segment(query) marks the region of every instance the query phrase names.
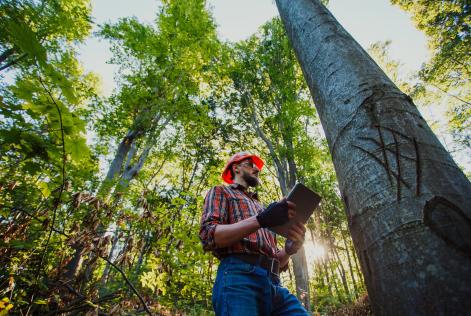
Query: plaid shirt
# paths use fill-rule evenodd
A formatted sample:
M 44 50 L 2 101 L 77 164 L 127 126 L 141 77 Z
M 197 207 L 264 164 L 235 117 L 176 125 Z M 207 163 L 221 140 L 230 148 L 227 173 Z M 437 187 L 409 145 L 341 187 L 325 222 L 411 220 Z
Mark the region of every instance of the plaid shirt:
M 237 253 L 260 254 L 270 257 L 275 257 L 278 250 L 276 246 L 275 234 L 269 230 L 264 228 L 260 229 L 237 242 L 229 247 L 221 248 L 216 248 L 214 237 L 215 229 L 218 224 L 232 224 L 256 215 L 264 209 L 258 200 L 256 194 L 245 192 L 243 187 L 238 184 L 232 184 L 227 186 L 217 186 L 212 188 L 207 194 L 205 199 L 204 208 L 201 219 L 201 226 L 199 235 L 205 250 L 211 250 L 214 255 L 220 259 L 226 255 Z

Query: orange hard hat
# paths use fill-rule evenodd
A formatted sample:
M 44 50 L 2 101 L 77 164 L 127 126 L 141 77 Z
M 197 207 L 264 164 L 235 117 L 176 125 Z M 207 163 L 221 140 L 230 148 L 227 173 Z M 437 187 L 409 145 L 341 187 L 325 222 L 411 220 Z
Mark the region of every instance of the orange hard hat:
M 232 156 L 227 162 L 222 174 L 222 178 L 226 183 L 231 184 L 233 183 L 233 179 L 231 175 L 230 169 L 232 164 L 246 159 L 251 158 L 259 170 L 263 169 L 264 164 L 263 160 L 257 156 L 252 154 L 248 152 L 239 152 Z

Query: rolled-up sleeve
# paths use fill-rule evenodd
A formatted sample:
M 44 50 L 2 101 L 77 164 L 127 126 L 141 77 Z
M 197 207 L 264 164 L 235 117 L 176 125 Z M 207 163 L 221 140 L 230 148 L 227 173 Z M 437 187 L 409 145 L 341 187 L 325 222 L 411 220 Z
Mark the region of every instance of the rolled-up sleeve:
M 214 235 L 217 224 L 223 224 L 227 223 L 227 200 L 222 187 L 213 187 L 207 194 L 205 198 L 204 206 L 203 211 L 201 218 L 201 224 L 200 229 L 199 236 L 202 242 L 203 249 L 207 251 L 216 249 Z

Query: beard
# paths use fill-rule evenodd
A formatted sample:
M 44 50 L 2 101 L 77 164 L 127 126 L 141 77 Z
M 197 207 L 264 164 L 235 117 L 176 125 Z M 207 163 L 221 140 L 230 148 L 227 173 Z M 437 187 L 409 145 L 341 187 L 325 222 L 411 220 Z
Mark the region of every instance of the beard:
M 259 185 L 259 181 L 258 177 L 253 175 L 246 172 L 245 171 L 242 175 L 243 180 L 246 182 L 249 187 L 255 187 Z

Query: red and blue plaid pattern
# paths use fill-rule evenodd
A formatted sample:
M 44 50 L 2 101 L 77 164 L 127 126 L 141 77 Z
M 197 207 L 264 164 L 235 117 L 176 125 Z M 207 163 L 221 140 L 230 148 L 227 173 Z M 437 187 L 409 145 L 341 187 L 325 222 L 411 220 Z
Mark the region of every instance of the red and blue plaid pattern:
M 221 258 L 227 255 L 237 253 L 260 254 L 270 257 L 275 257 L 277 252 L 275 234 L 267 229 L 259 229 L 254 233 L 247 236 L 238 242 L 229 247 L 223 248 L 216 248 L 214 238 L 215 229 L 218 224 L 232 224 L 255 215 L 262 211 L 263 207 L 253 194 L 245 193 L 242 187 L 237 184 L 233 184 L 228 186 L 217 186 L 212 188 L 206 195 L 201 221 L 201 226 L 199 235 L 205 250 L 212 251 L 216 257 Z

